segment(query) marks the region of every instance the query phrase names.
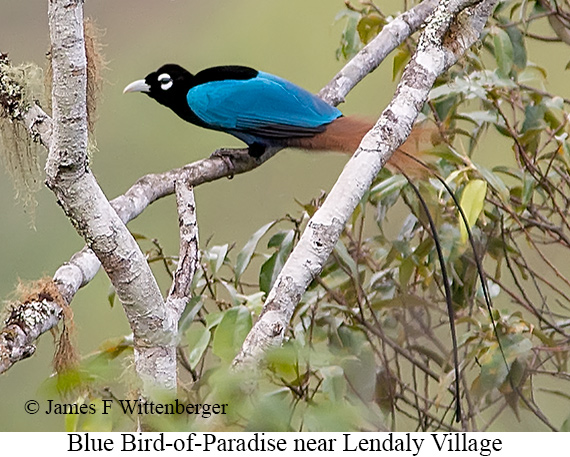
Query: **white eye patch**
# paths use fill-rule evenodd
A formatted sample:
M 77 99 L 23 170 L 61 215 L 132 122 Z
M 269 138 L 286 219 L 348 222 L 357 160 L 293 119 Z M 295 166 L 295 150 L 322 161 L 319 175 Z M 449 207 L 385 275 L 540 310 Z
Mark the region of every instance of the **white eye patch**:
M 173 81 L 169 74 L 165 73 L 164 73 L 160 75 L 157 79 L 161 86 L 160 86 L 162 90 L 167 90 L 171 88 L 173 84 Z

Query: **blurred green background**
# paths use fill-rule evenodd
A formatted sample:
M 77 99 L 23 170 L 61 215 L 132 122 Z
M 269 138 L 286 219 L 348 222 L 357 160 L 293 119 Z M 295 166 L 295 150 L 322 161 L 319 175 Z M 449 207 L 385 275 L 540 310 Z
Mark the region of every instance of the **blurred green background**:
M 318 91 L 344 64 L 334 58 L 343 25 L 335 22 L 335 15 L 344 8 L 343 0 L 235 0 L 229 1 L 167 0 L 86 1 L 85 11 L 104 32 L 105 54 L 108 64 L 96 132 L 98 151 L 93 157 L 92 167 L 105 193 L 112 198 L 122 193 L 142 175 L 178 167 L 208 155 L 219 147 L 241 145 L 229 135 L 208 131 L 186 124 L 169 111 L 143 95 L 122 95 L 123 86 L 168 62 L 176 62 L 193 72 L 218 64 L 242 64 L 280 75 L 314 92 Z M 294 199 L 306 201 L 331 187 L 347 158 L 337 154 L 306 154 L 296 151 L 284 151 L 260 168 L 248 174 L 202 186 L 196 190 L 200 238 L 218 244 L 237 242 L 240 247 L 259 226 L 288 213 L 295 214 L 300 210 Z M 0 297 L 7 301 L 19 280 L 33 280 L 52 273 L 84 244 L 63 214 L 49 191 L 44 188 L 37 194 L 38 204 L 33 219 L 17 201 L 9 175 L 2 169 L 0 183 Z M 44 335 L 39 342 L 36 356 L 16 365 L 0 378 L 0 431 L 46 431 L 63 429 L 63 417 L 25 414 L 23 407 L 26 400 L 38 398 L 42 383 L 50 374 L 54 344 L 51 335 Z M 9 53 L 13 62 L 33 61 L 43 66 L 48 45 L 47 1 L 0 0 L 0 51 Z M 90 353 L 103 339 L 130 333 L 120 305 L 110 309 L 107 299 L 110 281 L 100 272 L 95 280 L 77 295 L 73 303 L 78 347 L 82 354 Z M 391 59 L 355 89 L 341 108 L 345 113 L 378 114 L 393 94 Z M 177 211 L 172 197 L 156 203 L 129 226 L 131 230 L 159 240 L 168 253 L 178 252 Z M 565 96 L 570 95 L 563 79 L 563 66 L 568 59 L 567 48 L 560 48 L 566 56 L 541 56 L 554 61 L 538 63 L 554 68 L 549 89 Z M 530 48 L 530 60 L 540 60 L 538 50 Z M 493 165 L 502 159 L 489 150 Z

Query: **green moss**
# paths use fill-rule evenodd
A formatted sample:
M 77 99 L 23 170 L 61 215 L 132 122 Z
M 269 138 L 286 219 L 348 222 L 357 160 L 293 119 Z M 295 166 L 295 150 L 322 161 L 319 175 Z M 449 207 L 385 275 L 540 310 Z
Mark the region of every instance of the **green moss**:
M 24 120 L 25 115 L 33 103 L 42 103 L 45 99 L 43 71 L 36 64 L 26 63 L 13 67 L 6 54 L 0 54 L 0 157 L 5 167 L 12 178 L 16 192 L 16 197 L 23 205 L 26 210 L 33 214 L 36 203 L 34 194 L 41 186 L 40 147 L 28 133 Z

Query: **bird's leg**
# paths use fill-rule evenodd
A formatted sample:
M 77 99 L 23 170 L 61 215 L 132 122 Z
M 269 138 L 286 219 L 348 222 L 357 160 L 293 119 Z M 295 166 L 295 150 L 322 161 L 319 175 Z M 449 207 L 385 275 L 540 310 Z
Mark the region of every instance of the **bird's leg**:
M 229 179 L 233 178 L 235 169 L 234 160 L 243 159 L 243 149 L 225 148 L 219 148 L 210 155 L 210 158 L 220 158 L 226 165 L 230 171 Z M 257 160 L 265 153 L 266 149 L 265 145 L 258 143 L 253 143 L 248 146 L 248 155 Z

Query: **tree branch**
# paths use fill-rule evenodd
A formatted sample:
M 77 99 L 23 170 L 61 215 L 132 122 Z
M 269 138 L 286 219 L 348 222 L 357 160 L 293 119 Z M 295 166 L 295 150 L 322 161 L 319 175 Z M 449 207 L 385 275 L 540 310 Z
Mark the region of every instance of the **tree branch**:
M 383 28 L 378 35 L 359 52 L 318 94 L 322 99 L 335 106 L 343 102 L 345 97 L 356 84 L 377 68 L 390 53 L 412 34 L 420 28 L 437 4 L 439 0 L 425 0 L 415 7 L 401 14 Z
M 57 326 L 63 315 L 63 304 L 54 297 L 47 294 L 40 294 L 27 300 L 17 306 L 14 306 L 5 322 L 5 326 L 0 334 L 0 373 L 7 371 L 14 363 L 32 356 L 36 351 L 35 340 L 42 334 Z
M 411 131 L 414 121 L 422 108 L 437 77 L 453 64 L 462 53 L 477 40 L 497 0 L 482 0 L 473 7 L 474 0 L 442 0 L 430 18 L 418 44 L 418 49 L 405 70 L 392 101 L 383 112 L 375 126 L 363 139 L 358 150 L 349 161 L 323 204 L 310 220 L 305 231 L 284 266 L 267 298 L 261 315 L 247 337 L 240 352 L 234 360 L 234 366 L 242 368 L 259 365 L 266 348 L 281 344 L 295 308 L 312 280 L 319 274 L 338 240 L 345 224 L 378 173 L 393 153 L 405 140 Z
M 109 203 L 88 166 L 87 151 L 88 138 L 86 100 L 87 66 L 83 33 L 83 2 L 78 0 L 50 0 L 48 11 L 50 33 L 53 77 L 52 90 L 52 134 L 46 166 L 47 185 L 54 193 L 58 202 L 75 227 L 102 264 L 110 279 L 124 308 L 134 335 L 135 366 L 145 394 L 157 388 L 170 388 L 169 380 L 176 376 L 176 365 L 164 363 L 164 358 L 168 359 L 168 347 L 172 345 L 173 335 L 165 331 L 164 324 L 168 317 L 158 285 L 140 248 L 122 221 Z
M 175 186 L 179 221 L 180 239 L 180 244 L 178 265 L 174 275 L 173 283 L 170 290 L 166 303 L 167 308 L 177 315 L 176 322 L 177 323 L 188 301 L 188 296 L 191 283 L 199 263 L 199 254 L 198 231 L 196 216 L 196 209 L 193 188 L 187 184 L 186 180 L 182 179 L 176 181 Z

